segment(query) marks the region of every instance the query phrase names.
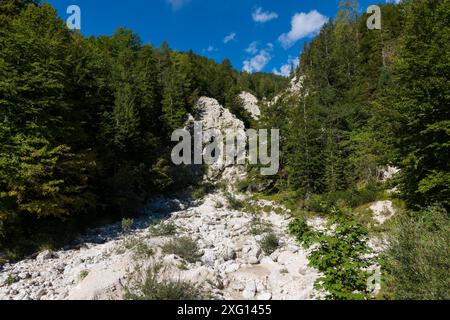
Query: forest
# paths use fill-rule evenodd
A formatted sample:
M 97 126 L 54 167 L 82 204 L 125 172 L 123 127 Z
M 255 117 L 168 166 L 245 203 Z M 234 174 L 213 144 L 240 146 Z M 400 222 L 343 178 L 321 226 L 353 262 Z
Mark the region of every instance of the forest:
M 393 195 L 403 213 L 391 230 L 392 244 L 382 263 L 388 271 L 380 298 L 405 299 L 448 299 L 449 271 L 450 119 L 450 2 L 435 0 L 405 0 L 398 4 L 382 5 L 382 30 L 367 30 L 368 14 L 359 14 L 357 1 L 345 0 L 338 15 L 325 24 L 320 33 L 301 49 L 299 68 L 290 76 L 301 80 L 302 92 L 296 96 L 287 92 L 290 79 L 266 73 L 252 74 L 235 70 L 228 59 L 218 63 L 190 52 L 177 52 L 166 43 L 158 47 L 142 43 L 138 35 L 120 27 L 112 36 L 84 37 L 80 32 L 68 30 L 51 5 L 31 0 L 3 0 L 0 4 L 0 254 L 0 259 L 15 260 L 48 246 L 60 245 L 87 227 L 138 215 L 145 201 L 156 195 L 172 193 L 202 184 L 186 169 L 174 166 L 170 160 L 170 136 L 173 130 L 183 127 L 197 100 L 202 96 L 215 98 L 249 126 L 281 129 L 281 169 L 276 176 L 259 176 L 259 168 L 250 168 L 249 178 L 239 184 L 240 190 L 250 190 L 281 201 L 303 213 L 314 212 L 351 221 L 358 215 L 357 208 L 367 203 Z M 243 91 L 252 92 L 262 103 L 262 119 L 255 124 L 237 97 Z M 397 167 L 401 172 L 387 185 L 380 182 L 381 168 Z M 338 292 L 332 298 L 359 298 L 334 287 Z M 347 279 L 350 289 L 356 288 L 353 279 Z M 351 236 L 356 229 L 348 227 Z
M 136 214 L 150 196 L 181 190 L 186 186 L 195 182 L 189 174 L 174 166 L 170 160 L 170 137 L 173 130 L 183 128 L 188 114 L 200 96 L 213 97 L 243 119 L 249 118 L 236 99 L 238 94 L 244 90 L 250 91 L 260 98 L 270 98 L 287 86 L 289 80 L 270 74 L 255 74 L 241 73 L 233 69 L 228 59 L 219 64 L 190 52 L 184 53 L 171 50 L 166 42 L 159 49 L 143 43 L 132 31 L 119 28 L 112 37 L 85 38 L 79 33 L 68 30 L 53 8 L 47 4 L 37 5 L 36 1 L 8 0 L 0 3 L 0 101 L 1 105 L 0 152 L 0 243 L 5 246 L 12 257 L 36 249 L 36 244 L 63 240 L 68 235 L 91 223 Z

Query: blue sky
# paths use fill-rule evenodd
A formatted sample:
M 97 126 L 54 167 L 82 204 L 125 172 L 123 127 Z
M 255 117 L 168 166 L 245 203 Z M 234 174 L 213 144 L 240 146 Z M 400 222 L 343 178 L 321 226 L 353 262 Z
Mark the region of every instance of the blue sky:
M 158 47 L 166 39 L 172 48 L 183 51 L 191 50 L 220 62 L 225 58 L 229 58 L 236 69 L 252 72 L 261 71 L 287 74 L 299 55 L 304 41 L 309 41 L 325 20 L 336 15 L 340 0 L 132 0 L 128 1 L 110 0 L 46 0 L 56 7 L 60 16 L 65 20 L 69 16 L 66 12 L 69 5 L 78 5 L 81 10 L 81 31 L 85 36 L 111 35 L 117 27 L 129 28 L 139 35 L 144 43 L 150 43 Z M 369 5 L 384 2 L 383 0 L 360 0 L 361 11 L 366 10 Z

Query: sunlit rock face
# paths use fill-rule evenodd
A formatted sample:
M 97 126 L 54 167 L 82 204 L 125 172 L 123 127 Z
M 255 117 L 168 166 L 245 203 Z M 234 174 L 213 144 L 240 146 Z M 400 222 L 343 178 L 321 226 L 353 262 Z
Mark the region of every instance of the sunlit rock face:
M 261 117 L 261 112 L 258 104 L 258 100 L 253 94 L 243 91 L 239 96 L 242 102 L 242 104 L 245 110 L 251 115 L 253 119 L 257 120 Z

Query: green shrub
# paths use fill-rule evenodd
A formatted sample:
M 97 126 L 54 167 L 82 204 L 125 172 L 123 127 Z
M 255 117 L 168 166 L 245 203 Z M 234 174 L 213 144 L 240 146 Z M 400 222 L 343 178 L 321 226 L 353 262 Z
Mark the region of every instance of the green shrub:
M 153 265 L 141 272 L 139 271 L 135 271 L 125 288 L 125 293 L 124 298 L 128 300 L 199 300 L 207 298 L 205 294 L 198 286 L 190 282 L 178 280 L 164 279 L 162 275 L 163 271 L 164 271 L 160 265 Z
M 11 274 L 9 274 L 6 280 L 6 285 L 10 286 L 15 283 L 18 282 L 18 278 L 14 276 Z
M 208 183 L 204 183 L 197 187 L 191 194 L 192 198 L 195 200 L 199 200 L 203 198 L 208 194 L 214 190 L 214 186 L 213 185 Z
M 89 271 L 87 270 L 83 270 L 81 271 L 79 276 L 80 280 L 84 280 L 89 274 Z
M 257 235 L 261 235 L 263 234 L 272 232 L 273 230 L 272 226 L 268 223 L 261 221 L 262 220 L 258 218 L 254 218 L 252 221 L 252 225 L 250 231 L 251 234 L 255 236 Z
M 141 240 L 142 241 L 137 241 L 135 245 L 134 245 L 132 249 L 134 253 L 134 257 L 138 259 L 146 259 L 154 255 L 154 250 L 148 244 Z
M 374 201 L 379 197 L 382 192 L 381 186 L 375 182 L 371 182 L 361 189 L 354 189 L 329 193 L 318 195 L 314 195 L 305 201 L 305 207 L 310 211 L 321 213 L 330 213 L 334 208 L 343 209 L 348 208 L 352 209 Z
M 216 202 L 215 204 L 215 208 L 218 209 L 220 209 L 224 207 L 223 203 L 221 202 Z
M 336 227 L 332 235 L 323 233 L 316 237 L 313 241 L 319 245 L 309 256 L 310 264 L 325 275 L 318 279 L 315 284 L 315 289 L 326 291 L 326 298 L 336 300 L 368 299 L 369 295 L 367 284 L 369 274 L 366 270 L 372 263 L 371 259 L 365 257 L 370 253 L 370 249 L 367 244 L 367 231 L 361 226 L 352 221 L 348 221 L 343 218 L 337 218 L 329 223 L 329 227 L 335 225 Z
M 133 226 L 134 222 L 134 220 L 132 219 L 124 218 L 123 220 L 122 218 L 121 226 L 123 234 L 129 234 Z
M 391 298 L 405 300 L 411 299 L 416 300 L 420 299 L 433 300 L 450 300 L 450 251 L 449 247 L 450 241 L 450 220 L 447 212 L 443 207 L 435 206 L 419 212 L 415 212 L 401 216 L 391 236 L 390 245 L 386 255 L 385 264 L 388 275 L 386 279 L 386 295 Z
M 264 236 L 260 242 L 260 245 L 263 252 L 267 255 L 269 255 L 273 253 L 279 246 L 279 240 L 276 234 L 274 233 L 269 233 Z
M 161 237 L 168 236 L 172 236 L 176 234 L 177 230 L 177 229 L 176 225 L 172 222 L 168 222 L 166 223 L 162 223 L 156 226 L 151 227 L 150 230 L 151 235 L 156 236 L 163 236 Z
M 198 261 L 202 255 L 200 251 L 196 242 L 188 237 L 182 237 L 180 238 L 174 239 L 167 243 L 162 246 L 163 252 L 167 254 L 174 254 L 187 261 L 187 262 L 194 263 Z
M 231 194 L 230 193 L 226 193 L 225 195 L 227 199 L 228 203 L 228 207 L 229 209 L 238 211 L 243 209 L 245 206 L 244 202 L 238 199 Z
M 349 221 L 342 215 L 334 213 L 335 218 L 331 219 L 328 224 L 328 229 L 334 231 L 330 232 L 312 231 L 302 219 L 297 219 L 292 222 L 289 227 L 290 233 L 294 235 L 300 243 L 307 247 L 313 244 L 317 244 L 309 256 L 310 266 L 315 268 L 324 275 L 315 281 L 315 289 L 325 292 L 325 298 L 336 300 L 365 299 L 369 297 L 367 282 L 369 275 L 365 270 L 371 265 L 372 261 L 366 257 L 370 250 L 366 243 L 367 239 L 367 231 L 355 222 Z
M 314 237 L 318 235 L 308 226 L 304 218 L 296 218 L 295 219 L 291 221 L 288 227 L 288 229 L 289 233 L 295 237 L 296 237 L 297 241 L 302 244 L 305 248 L 309 248 L 309 246 L 313 243 L 314 239 Z

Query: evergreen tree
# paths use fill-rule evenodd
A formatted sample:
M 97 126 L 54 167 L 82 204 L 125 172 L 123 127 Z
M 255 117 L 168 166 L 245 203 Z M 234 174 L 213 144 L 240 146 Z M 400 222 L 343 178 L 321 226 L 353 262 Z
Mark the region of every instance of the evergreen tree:
M 444 1 L 423 0 L 425 1 L 410 1 L 405 4 L 405 25 L 396 63 L 396 73 L 395 86 L 391 91 L 394 101 L 394 108 L 398 113 L 400 125 L 395 134 L 397 138 L 396 148 L 398 152 L 398 163 L 402 169 L 403 189 L 408 201 L 412 205 L 423 205 L 441 202 L 448 208 L 450 196 L 449 152 L 450 104 L 450 56 L 450 28 L 448 24 L 450 17 L 450 2 Z

